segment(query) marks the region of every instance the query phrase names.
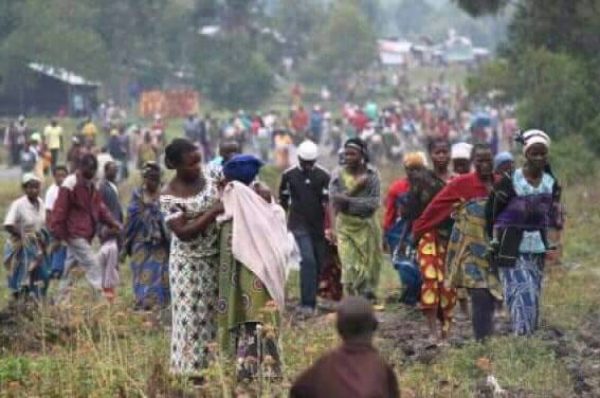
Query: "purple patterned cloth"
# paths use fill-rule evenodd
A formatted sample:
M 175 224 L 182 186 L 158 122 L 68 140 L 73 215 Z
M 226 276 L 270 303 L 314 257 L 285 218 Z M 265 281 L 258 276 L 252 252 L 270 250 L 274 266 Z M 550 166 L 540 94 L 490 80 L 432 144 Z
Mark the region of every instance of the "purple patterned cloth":
M 496 218 L 495 227 L 505 228 L 510 227 L 514 227 L 526 230 L 545 229 L 545 228 L 557 226 L 558 223 L 556 219 L 552 195 L 543 193 L 545 194 L 536 194 L 524 196 L 517 196 L 511 199 L 509 203 L 506 207 Z

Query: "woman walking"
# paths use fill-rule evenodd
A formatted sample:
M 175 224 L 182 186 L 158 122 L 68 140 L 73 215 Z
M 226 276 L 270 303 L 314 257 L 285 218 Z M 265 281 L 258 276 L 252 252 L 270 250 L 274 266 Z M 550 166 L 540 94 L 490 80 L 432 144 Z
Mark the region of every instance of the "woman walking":
M 125 254 L 129 256 L 132 273 L 133 290 L 135 298 L 135 310 L 150 310 L 157 307 L 161 308 L 169 304 L 170 300 L 169 287 L 169 237 L 160 208 L 159 198 L 160 194 L 161 178 L 160 166 L 153 162 L 148 162 L 142 169 L 143 182 L 141 187 L 135 190 L 127 210 L 127 219 L 125 229 L 125 241 L 124 246 Z
M 380 226 L 375 214 L 380 204 L 380 181 L 378 173 L 369 163 L 366 143 L 358 138 L 348 139 L 344 145 L 344 154 L 345 164 L 333 174 L 330 186 L 330 198 L 333 215 L 331 219 L 335 219 L 335 235 L 337 239 L 339 255 L 342 265 L 342 282 L 346 295 L 361 295 L 374 301 L 383 257 Z
M 262 165 L 261 161 L 250 155 L 236 155 L 224 165 L 223 172 L 226 182 L 222 198 L 225 210 L 221 226 L 219 251 L 220 263 L 219 270 L 218 333 L 221 350 L 229 356 L 236 359 L 237 379 L 250 379 L 258 375 L 258 370 L 262 368 L 264 375 L 277 376 L 280 372 L 279 353 L 277 347 L 280 314 L 284 307 L 285 273 L 292 259 L 292 254 L 295 244 L 293 237 L 288 233 L 284 209 L 272 201 L 271 194 L 258 183 L 252 184 Z
M 539 307 L 545 254 L 554 247 L 547 239 L 549 228 L 561 229 L 560 199 L 561 189 L 551 172 L 548 162 L 550 139 L 545 133 L 539 130 L 530 130 L 523 133 L 519 138 L 523 146 L 523 153 L 526 159 L 525 165 L 515 171 L 512 175 L 505 175 L 503 179 L 497 183 L 490 197 L 486 210 L 489 231 L 494 249 L 493 263 L 498 269 L 504 292 L 507 307 L 510 315 L 514 335 L 532 335 L 537 328 L 539 321 Z
M 49 236 L 45 229 L 45 220 L 46 214 L 44 204 L 40 196 L 41 181 L 34 173 L 26 173 L 22 179 L 22 187 L 25 194 L 16 200 L 12 202 L 4 221 L 4 228 L 10 235 L 5 244 L 3 261 L 7 271 L 7 282 L 13 298 L 18 299 L 24 294 L 29 294 L 37 298 L 45 295 L 48 286 L 49 274 L 46 251 L 49 240 Z
M 420 258 L 424 281 L 422 292 L 422 306 L 428 318 L 430 330 L 435 333 L 436 317 L 442 322 L 442 337 L 446 337 L 450 326 L 452 311 L 455 301 L 455 288 L 466 288 L 471 297 L 474 335 L 479 340 L 489 336 L 493 330 L 492 324 L 495 300 L 502 298 L 498 282 L 491 271 L 487 259 L 487 240 L 485 236 L 485 228 L 484 207 L 493 183 L 493 162 L 491 148 L 486 144 L 475 144 L 471 157 L 475 166 L 475 172 L 464 174 L 453 179 L 438 193 L 415 223 L 413 230 L 417 236 L 426 236 L 432 230 L 438 229 L 451 215 L 455 223 L 447 247 L 448 255 L 445 246 L 437 247 L 431 244 L 421 242 Z
M 167 168 L 176 170 L 176 174 L 163 190 L 160 197 L 161 209 L 168 227 L 172 232 L 169 262 L 169 269 L 172 303 L 171 369 L 173 373 L 190 377 L 194 383 L 203 383 L 201 371 L 208 365 L 208 343 L 216 338 L 216 317 L 215 308 L 218 286 L 218 231 L 215 221 L 218 215 L 222 213 L 223 207 L 218 198 L 218 191 L 215 182 L 204 175 L 201 169 L 201 156 L 196 146 L 186 139 L 175 139 L 165 148 L 165 161 Z

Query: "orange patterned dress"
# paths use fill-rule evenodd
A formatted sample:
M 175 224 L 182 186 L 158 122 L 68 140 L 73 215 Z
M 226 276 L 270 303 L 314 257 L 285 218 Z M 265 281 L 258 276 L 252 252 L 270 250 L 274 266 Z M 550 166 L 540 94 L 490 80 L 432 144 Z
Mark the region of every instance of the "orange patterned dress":
M 422 284 L 420 302 L 420 308 L 424 310 L 429 310 L 436 309 L 438 317 L 443 324 L 443 330 L 448 331 L 450 327 L 452 318 L 452 311 L 456 303 L 456 289 L 451 288 L 444 282 L 447 280 L 446 275 L 445 259 L 446 255 L 446 241 L 439 238 L 438 234 L 434 231 L 425 233 L 419 241 L 417 251 L 419 264 L 423 282 Z

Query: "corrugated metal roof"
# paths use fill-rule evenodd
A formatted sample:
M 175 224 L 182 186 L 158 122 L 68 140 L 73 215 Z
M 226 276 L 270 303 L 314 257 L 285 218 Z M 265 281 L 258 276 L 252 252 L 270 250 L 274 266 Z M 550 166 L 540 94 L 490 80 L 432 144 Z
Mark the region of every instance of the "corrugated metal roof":
M 90 81 L 81 76 L 78 75 L 63 68 L 33 62 L 28 64 L 29 68 L 35 71 L 64 82 L 71 85 L 99 86 L 102 84 L 94 81 Z

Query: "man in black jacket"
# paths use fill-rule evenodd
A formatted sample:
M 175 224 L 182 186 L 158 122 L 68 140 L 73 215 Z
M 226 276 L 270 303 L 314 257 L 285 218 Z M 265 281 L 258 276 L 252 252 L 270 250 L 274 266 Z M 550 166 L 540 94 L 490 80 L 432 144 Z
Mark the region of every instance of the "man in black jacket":
M 280 203 L 288 213 L 288 226 L 294 235 L 300 250 L 302 259 L 300 272 L 301 288 L 301 304 L 303 312 L 308 314 L 315 311 L 319 272 L 322 267 L 326 253 L 326 243 L 324 233 L 324 222 L 326 207 L 328 200 L 329 173 L 316 164 L 318 153 L 317 145 L 311 141 L 304 141 L 298 148 L 299 164 L 285 171 L 282 177 L 279 193 Z

